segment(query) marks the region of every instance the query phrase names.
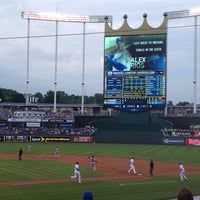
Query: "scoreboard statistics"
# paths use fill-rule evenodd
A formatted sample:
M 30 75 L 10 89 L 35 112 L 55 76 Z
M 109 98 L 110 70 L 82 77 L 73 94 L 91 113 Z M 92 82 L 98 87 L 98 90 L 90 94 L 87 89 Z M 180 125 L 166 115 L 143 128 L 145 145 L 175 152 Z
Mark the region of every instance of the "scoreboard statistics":
M 166 34 L 154 34 L 152 35 L 145 35 L 105 36 L 104 43 L 105 48 L 104 51 L 104 107 L 121 110 L 127 112 L 140 112 L 155 109 L 163 109 L 166 105 Z

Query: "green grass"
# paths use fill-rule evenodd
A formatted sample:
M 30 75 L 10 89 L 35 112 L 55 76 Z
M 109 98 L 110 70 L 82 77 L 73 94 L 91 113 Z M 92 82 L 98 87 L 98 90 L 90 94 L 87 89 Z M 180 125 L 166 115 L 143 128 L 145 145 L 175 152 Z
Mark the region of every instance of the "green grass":
M 37 199 L 48 200 L 61 200 L 65 199 L 74 200 L 81 200 L 85 191 L 92 191 L 94 196 L 94 200 L 103 200 L 107 199 L 112 200 L 147 200 L 168 199 L 176 196 L 177 192 L 181 187 L 185 186 L 191 189 L 194 194 L 200 194 L 199 181 L 200 183 L 200 175 L 189 176 L 189 181 L 181 183 L 178 176 L 172 177 L 154 177 L 148 180 L 111 182 L 97 181 L 87 181 L 82 184 L 75 182 L 58 183 L 37 185 L 15 186 L 10 186 L 0 187 L 0 199 L 13 200 L 33 200 Z M 90 155 L 110 157 L 130 158 L 130 156 L 134 155 L 136 159 L 145 159 L 149 160 L 151 158 L 158 161 L 164 161 L 177 163 L 180 161 L 187 165 L 200 166 L 200 147 L 178 146 L 150 145 L 118 144 L 85 144 L 59 143 L 50 143 L 46 144 L 36 143 L 32 144 L 33 153 L 40 154 L 54 154 L 55 147 L 59 146 L 61 154 L 78 155 Z M 17 152 L 21 146 L 26 154 L 27 150 L 27 143 L 2 144 L 0 146 L 0 154 L 6 153 L 9 154 L 16 154 L 16 159 L 4 159 L 0 160 L 0 182 L 7 182 L 28 180 L 53 179 L 64 178 L 73 173 L 73 166 L 70 164 L 56 162 L 52 160 L 32 159 L 25 159 L 22 161 L 17 161 Z M 91 173 L 89 169 L 81 166 L 83 177 L 98 176 L 102 176 L 104 175 Z

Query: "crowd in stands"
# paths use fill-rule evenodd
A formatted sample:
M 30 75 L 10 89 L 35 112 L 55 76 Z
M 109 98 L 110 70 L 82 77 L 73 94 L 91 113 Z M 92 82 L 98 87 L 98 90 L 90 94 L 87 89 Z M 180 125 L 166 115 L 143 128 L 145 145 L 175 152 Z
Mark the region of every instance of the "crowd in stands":
M 12 111 L 11 113 L 9 109 L 5 109 L 4 107 L 4 109 L 0 108 L 0 120 L 6 120 L 12 116 Z
M 10 128 L 8 127 L 0 127 L 0 135 L 13 135 L 11 134 L 20 135 L 27 135 L 25 134 L 32 135 L 60 135 L 64 136 L 69 135 L 92 135 L 94 132 L 94 128 L 85 128 L 87 127 L 81 128 L 70 128 L 72 129 L 64 128 L 53 128 L 41 127 L 33 128 L 15 127 Z
M 162 132 L 164 136 L 169 136 L 176 137 L 180 136 L 185 137 L 200 137 L 200 130 L 184 129 L 169 129 L 165 128 L 167 129 L 162 129 L 161 132 Z
M 11 112 L 9 109 L 1 108 L 0 109 L 0 120 L 8 120 L 10 118 L 19 118 L 17 119 L 23 118 L 30 119 L 30 118 L 34 119 L 38 118 L 42 120 L 43 119 L 53 120 L 54 119 L 58 120 L 62 119 L 67 120 L 74 120 L 74 116 L 73 111 L 69 109 L 60 111 L 61 112 L 52 112 L 51 110 L 45 111 L 28 111 L 24 110 Z
M 94 129 L 90 127 L 77 128 L 73 128 L 73 126 L 67 127 L 61 127 L 57 124 L 58 125 L 53 126 L 53 128 L 39 122 L 46 121 L 44 122 L 48 123 L 65 122 L 69 122 L 73 124 L 74 122 L 74 118 L 73 111 L 69 109 L 63 110 L 59 112 L 53 112 L 49 110 L 47 111 L 24 111 L 26 110 L 12 112 L 8 109 L 4 109 L 0 108 L 0 119 L 1 123 L 0 128 L 0 134 L 7 134 L 5 135 L 12 134 L 17 134 L 17 135 L 21 134 L 25 135 L 27 134 L 42 135 L 53 135 L 51 134 L 60 135 L 90 135 L 94 133 Z M 39 125 L 36 127 L 27 127 L 23 124 L 27 122 L 38 122 Z M 14 123 L 19 123 L 14 125 L 13 126 Z
M 69 109 L 65 110 L 61 112 L 54 112 L 50 111 L 50 110 L 46 112 L 46 118 L 50 120 L 53 119 L 55 119 L 60 120 L 58 119 L 73 120 L 74 122 L 74 118 L 73 111 Z

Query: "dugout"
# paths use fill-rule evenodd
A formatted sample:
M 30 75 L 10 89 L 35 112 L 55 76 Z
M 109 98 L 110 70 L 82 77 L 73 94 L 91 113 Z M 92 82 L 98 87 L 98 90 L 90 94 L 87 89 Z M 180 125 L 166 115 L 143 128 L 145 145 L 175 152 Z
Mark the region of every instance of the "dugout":
M 162 144 L 162 140 L 163 136 L 160 129 L 168 128 L 172 128 L 173 124 L 169 121 L 164 119 L 151 116 L 149 112 L 136 113 L 132 113 L 120 112 L 119 116 L 97 120 L 90 123 L 90 125 L 94 126 L 96 130 L 92 138 L 98 143 L 123 143 L 146 144 Z

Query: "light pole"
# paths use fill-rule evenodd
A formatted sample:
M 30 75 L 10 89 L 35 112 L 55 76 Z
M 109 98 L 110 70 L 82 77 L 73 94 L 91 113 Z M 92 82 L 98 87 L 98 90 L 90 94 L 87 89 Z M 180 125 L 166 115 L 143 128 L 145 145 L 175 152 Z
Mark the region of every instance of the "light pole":
M 196 108 L 197 90 L 197 17 L 200 16 L 200 8 L 194 8 L 196 9 L 184 10 L 168 12 L 167 13 L 168 20 L 183 18 L 194 17 L 194 75 L 193 80 L 194 98 L 193 113 L 196 114 Z
M 57 96 L 56 98 L 57 90 L 57 56 L 58 52 L 57 54 L 58 50 L 58 21 L 56 21 L 56 30 L 55 45 L 55 71 L 54 86 L 54 112 L 56 112 L 56 105 L 57 99 L 56 101 Z
M 30 47 L 30 21 L 28 18 L 27 23 L 28 21 L 27 36 L 27 63 L 26 78 L 26 91 L 25 100 L 25 104 L 28 105 L 29 101 L 29 63 Z
M 83 23 L 83 53 L 82 72 L 82 98 L 81 111 L 83 115 L 84 109 L 84 104 L 85 76 L 85 27 L 86 23 L 104 23 L 105 19 L 106 16 L 107 18 L 109 23 L 112 23 L 112 16 L 108 16 L 98 15 L 91 16 L 85 15 L 87 16 L 73 15 L 54 14 L 46 13 L 24 12 L 22 12 L 21 15 L 23 19 L 27 19 L 28 21 L 33 20 L 53 21 L 56 21 L 56 35 L 55 54 L 55 77 L 54 86 L 55 84 L 54 93 L 54 112 L 56 112 L 56 100 L 57 80 L 57 51 L 58 41 L 57 43 L 58 37 L 58 22 L 70 22 Z M 29 65 L 28 60 L 29 62 L 29 56 L 27 56 L 27 73 L 29 70 Z M 28 40 L 27 55 L 29 55 L 29 32 L 28 35 Z M 28 77 L 27 79 L 28 84 L 29 82 Z

